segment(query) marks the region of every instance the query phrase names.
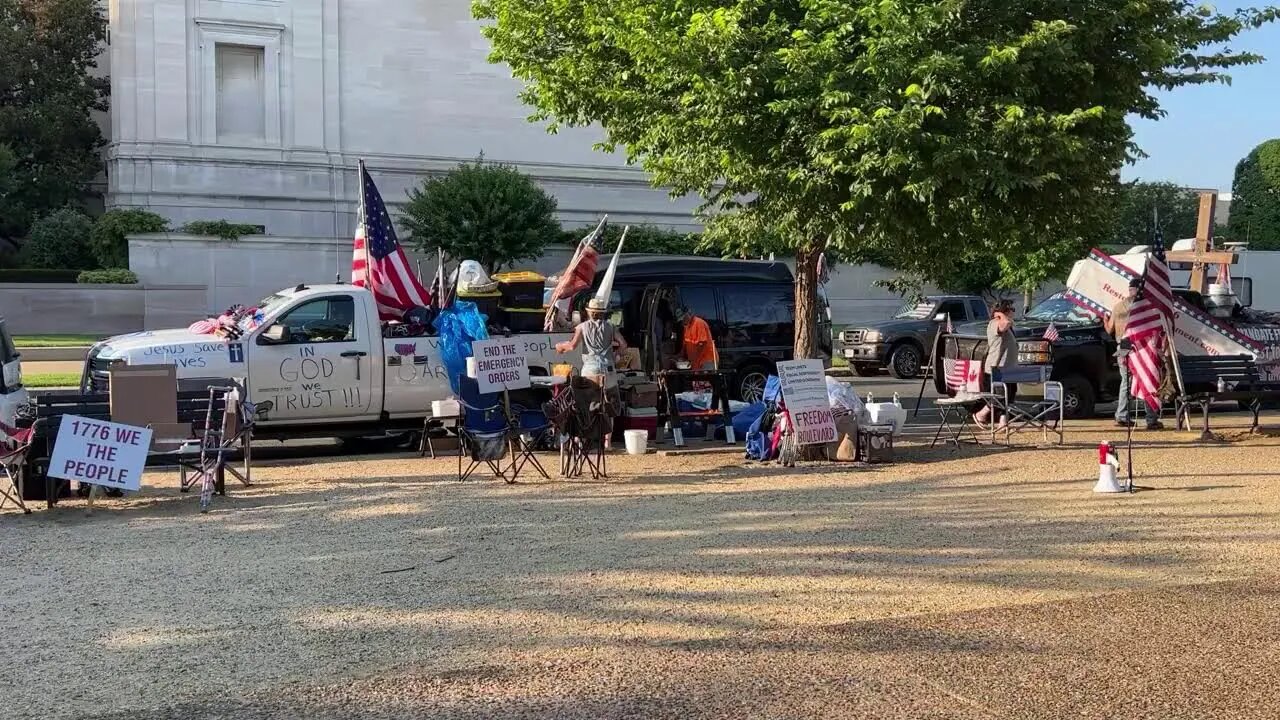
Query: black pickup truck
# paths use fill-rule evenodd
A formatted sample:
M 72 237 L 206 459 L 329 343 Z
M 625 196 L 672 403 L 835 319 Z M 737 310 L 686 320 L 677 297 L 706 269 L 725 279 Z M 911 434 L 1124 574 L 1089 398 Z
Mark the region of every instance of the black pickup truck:
M 1119 388 L 1119 373 L 1115 358 L 1116 342 L 1104 329 L 1100 321 L 1058 293 L 1038 304 L 1015 324 L 1020 365 L 1052 365 L 1051 379 L 1062 382 L 1064 393 L 1064 411 L 1068 417 L 1081 418 L 1093 416 L 1097 404 L 1116 400 Z M 957 326 L 954 334 L 945 336 L 938 347 L 941 358 L 984 358 L 986 350 L 986 322 Z M 944 373 L 935 373 L 935 386 L 939 393 L 948 394 Z M 1045 332 L 1051 323 L 1058 330 L 1059 339 L 1052 343 L 1044 339 Z
M 926 359 L 941 324 L 935 318 L 940 314 L 946 315 L 956 327 L 967 322 L 989 320 L 988 305 L 981 297 L 963 295 L 927 296 L 919 302 L 909 303 L 890 319 L 876 322 L 846 326 L 836 337 L 836 352 L 845 359 L 859 376 L 875 376 L 886 366 L 894 378 L 916 378 L 927 365 Z

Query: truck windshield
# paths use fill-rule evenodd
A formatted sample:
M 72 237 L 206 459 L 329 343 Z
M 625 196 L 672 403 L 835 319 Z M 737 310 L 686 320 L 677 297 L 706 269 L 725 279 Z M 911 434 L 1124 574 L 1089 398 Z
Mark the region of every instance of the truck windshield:
M 931 318 L 934 316 L 935 304 L 931 303 L 912 303 L 905 306 L 894 316 L 897 319 L 909 319 L 918 320 Z
M 238 325 L 243 332 L 252 329 L 252 324 L 256 315 L 264 317 L 269 316 L 282 305 L 288 302 L 292 299 L 290 295 L 276 294 L 272 294 L 263 299 L 258 306 L 258 312 L 253 315 L 246 316 L 239 321 Z
M 1059 323 L 1067 323 L 1079 325 L 1098 323 L 1096 317 L 1068 299 L 1063 293 L 1058 293 L 1039 303 L 1026 314 L 1027 319 Z

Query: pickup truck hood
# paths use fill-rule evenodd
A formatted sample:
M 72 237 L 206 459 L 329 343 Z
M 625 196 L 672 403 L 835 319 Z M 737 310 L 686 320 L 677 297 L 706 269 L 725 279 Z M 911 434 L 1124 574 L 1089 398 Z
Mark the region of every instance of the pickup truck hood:
M 1020 320 L 1015 322 L 1014 333 L 1019 340 L 1041 338 L 1050 323 L 1037 320 Z M 962 335 L 985 337 L 989 321 L 982 321 L 962 324 L 955 327 L 956 333 Z M 1097 328 L 1099 324 L 1080 324 L 1059 323 L 1055 325 L 1062 336 L 1081 330 L 1092 330 Z
M 230 370 L 230 358 L 226 340 L 217 336 L 194 334 L 185 329 L 140 332 L 109 338 L 100 345 L 96 357 L 106 361 L 125 360 L 129 365 L 146 364 L 173 364 L 177 366 L 180 377 L 194 375 L 221 375 L 220 371 L 207 374 L 207 370 Z
M 927 320 L 897 319 L 891 319 L 874 322 L 855 324 L 842 329 L 846 331 L 861 330 L 872 330 L 887 334 L 914 332 L 928 325 L 933 321 Z

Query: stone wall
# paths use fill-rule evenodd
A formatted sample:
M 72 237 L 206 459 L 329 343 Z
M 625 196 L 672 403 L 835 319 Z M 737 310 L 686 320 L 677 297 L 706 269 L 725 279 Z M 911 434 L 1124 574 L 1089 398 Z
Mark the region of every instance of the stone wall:
M 97 334 L 105 336 L 145 330 L 184 327 L 203 314 L 205 287 L 167 284 L 147 285 L 109 285 L 0 283 L 0 315 L 5 318 L 7 328 L 11 334 Z

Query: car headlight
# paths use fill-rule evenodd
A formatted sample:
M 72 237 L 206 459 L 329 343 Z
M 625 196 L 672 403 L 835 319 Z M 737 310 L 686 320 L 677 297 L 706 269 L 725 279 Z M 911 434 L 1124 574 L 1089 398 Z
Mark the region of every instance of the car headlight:
M 882 337 L 880 331 L 869 330 L 864 333 L 863 340 L 866 343 L 876 343 L 881 341 Z

